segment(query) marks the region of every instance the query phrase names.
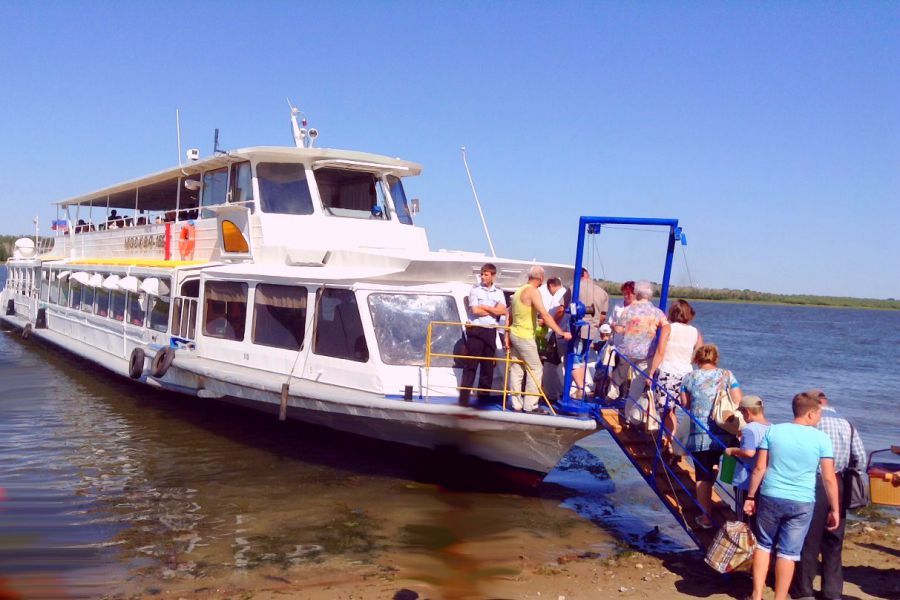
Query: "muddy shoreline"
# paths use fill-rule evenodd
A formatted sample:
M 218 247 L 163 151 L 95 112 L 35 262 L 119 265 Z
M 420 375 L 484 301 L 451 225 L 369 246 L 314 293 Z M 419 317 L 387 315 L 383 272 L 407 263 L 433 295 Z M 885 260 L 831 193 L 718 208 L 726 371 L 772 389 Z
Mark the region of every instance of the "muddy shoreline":
M 112 600 L 161 598 L 273 600 L 277 598 L 339 599 L 356 600 L 395 598 L 399 600 L 525 598 L 564 600 L 605 597 L 638 598 L 705 598 L 722 599 L 740 597 L 751 589 L 748 575 L 721 576 L 708 569 L 698 552 L 650 554 L 619 545 L 616 551 L 606 554 L 591 550 L 591 541 L 573 531 L 562 545 L 556 541 L 548 547 L 546 538 L 534 534 L 506 535 L 480 544 L 477 562 L 471 559 L 473 551 L 466 543 L 445 545 L 412 561 L 388 550 L 368 558 L 331 560 L 281 568 L 270 565 L 251 570 L 235 569 L 197 578 L 180 576 L 176 570 L 157 581 L 135 580 L 125 584 L 124 589 L 104 596 Z M 845 546 L 845 598 L 900 598 L 900 518 L 888 517 L 850 523 Z

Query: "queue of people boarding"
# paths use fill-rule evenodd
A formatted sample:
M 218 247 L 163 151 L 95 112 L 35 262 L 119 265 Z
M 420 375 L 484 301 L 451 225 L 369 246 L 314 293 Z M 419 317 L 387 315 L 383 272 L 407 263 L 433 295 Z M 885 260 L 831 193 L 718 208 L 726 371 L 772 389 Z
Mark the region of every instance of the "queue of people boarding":
M 814 599 L 813 581 L 821 573 L 820 598 L 841 599 L 843 584 L 841 557 L 847 504 L 842 475 L 850 464 L 866 464 L 863 442 L 848 420 L 841 416 L 822 390 L 814 389 L 796 394 L 791 401 L 792 421 L 774 424 L 767 418 L 762 397 L 744 394 L 738 379 L 730 370 L 721 367 L 718 347 L 705 341 L 700 331 L 691 324 L 697 314 L 686 300 L 676 300 L 665 314 L 652 303 L 653 287 L 649 281 L 626 281 L 620 288 L 624 300 L 609 312 L 609 295 L 582 269 L 579 300 L 588 308 L 584 326 L 574 336 L 564 328 L 565 309 L 572 296 L 557 277 L 545 281 L 544 269 L 534 265 L 508 302 L 504 292 L 494 285 L 496 266 L 485 263 L 467 301 L 466 351 L 459 402 L 468 406 L 471 389 L 477 389 L 480 401 L 490 396 L 498 348 L 505 347 L 516 361 L 510 368 L 509 387 L 513 411 L 539 412 L 538 383 L 550 402 L 561 398 L 565 357 L 571 344 L 575 350 L 570 397 L 605 401 L 625 398 L 625 418 L 637 427 L 651 411 L 664 424 L 663 449 L 674 461 L 679 453 L 688 453 L 695 467 L 698 502 L 705 513 L 696 519 L 697 528 L 714 528 L 712 495 L 723 454 L 737 459 L 734 480 L 735 511 L 751 524 L 757 540 L 753 561 L 753 600 L 761 600 L 771 560 L 775 554 L 775 598 Z M 712 414 L 717 395 L 726 387 L 744 422 L 735 435 L 718 426 Z M 672 403 L 676 403 L 691 417 L 679 419 Z M 479 370 L 478 388 L 472 388 Z

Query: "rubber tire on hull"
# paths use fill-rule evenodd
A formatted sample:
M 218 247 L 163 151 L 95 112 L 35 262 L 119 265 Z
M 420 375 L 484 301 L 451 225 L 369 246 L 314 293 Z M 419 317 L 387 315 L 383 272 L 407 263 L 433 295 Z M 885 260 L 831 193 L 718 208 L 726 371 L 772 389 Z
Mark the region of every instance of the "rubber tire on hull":
M 27 323 L 22 330 L 21 335 L 22 339 L 26 340 L 30 338 L 32 331 L 32 325 L 31 323 Z
M 129 376 L 134 379 L 142 377 L 146 356 L 145 352 L 140 348 L 135 348 L 132 352 L 129 363 Z
M 175 355 L 174 349 L 167 346 L 158 350 L 152 359 L 150 371 L 152 376 L 158 379 L 163 378 L 173 362 Z

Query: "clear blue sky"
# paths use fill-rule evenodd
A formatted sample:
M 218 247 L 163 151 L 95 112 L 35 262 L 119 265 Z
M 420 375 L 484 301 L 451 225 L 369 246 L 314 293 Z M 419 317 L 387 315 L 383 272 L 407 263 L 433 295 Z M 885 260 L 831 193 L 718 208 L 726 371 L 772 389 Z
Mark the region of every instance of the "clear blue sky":
M 679 217 L 688 233 L 687 261 L 695 284 L 769 291 L 900 298 L 900 3 L 830 3 L 344 2 L 137 3 L 133 2 L 5 2 L 0 27 L 0 201 L 2 233 L 28 233 L 35 213 L 47 224 L 52 216 L 51 202 L 174 165 L 177 161 L 174 113 L 180 107 L 185 144 L 209 155 L 216 126 L 224 148 L 291 143 L 285 97 L 290 96 L 321 131 L 320 146 L 374 151 L 422 162 L 424 175 L 408 183 L 409 195 L 420 197 L 432 247 L 487 250 L 459 153 L 464 144 L 499 255 L 572 263 L 578 215 Z M 659 278 L 661 236 L 629 231 L 610 231 L 597 238 L 593 272 L 611 279 Z M 680 255 L 675 282 L 689 281 Z

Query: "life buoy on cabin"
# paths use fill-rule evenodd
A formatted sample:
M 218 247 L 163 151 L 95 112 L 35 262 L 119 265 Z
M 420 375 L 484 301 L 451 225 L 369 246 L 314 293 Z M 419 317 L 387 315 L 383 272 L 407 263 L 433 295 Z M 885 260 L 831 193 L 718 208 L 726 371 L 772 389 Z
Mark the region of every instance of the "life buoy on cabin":
M 192 258 L 196 241 L 196 228 L 192 223 L 188 223 L 183 225 L 180 231 L 178 246 L 180 254 L 182 260 Z
M 146 357 L 145 352 L 140 348 L 134 348 L 130 357 L 128 374 L 133 379 L 139 379 L 143 373 L 145 359 Z
M 167 346 L 158 350 L 151 362 L 151 374 L 153 377 L 158 379 L 164 377 L 170 366 L 171 366 L 175 356 L 174 348 Z

